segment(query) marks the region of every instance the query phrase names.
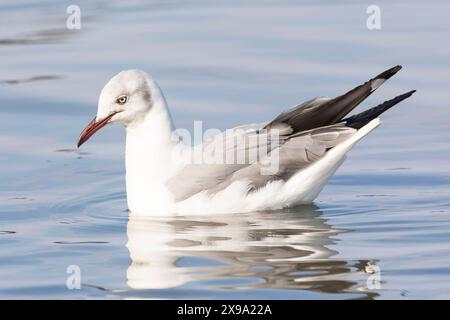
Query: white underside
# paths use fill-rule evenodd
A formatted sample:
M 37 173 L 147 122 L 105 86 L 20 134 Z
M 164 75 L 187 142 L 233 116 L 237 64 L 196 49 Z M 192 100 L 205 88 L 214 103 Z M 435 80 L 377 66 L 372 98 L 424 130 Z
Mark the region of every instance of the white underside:
M 133 144 L 132 140 L 127 137 L 127 191 L 128 205 L 132 215 L 147 216 L 181 215 L 237 213 L 280 209 L 300 204 L 312 203 L 324 187 L 330 178 L 344 161 L 346 154 L 354 144 L 374 129 L 380 124 L 380 119 L 375 119 L 355 133 L 352 137 L 333 148 L 321 159 L 297 173 L 286 182 L 280 180 L 271 182 L 256 191 L 247 193 L 249 181 L 239 180 L 212 196 L 204 191 L 196 194 L 188 199 L 178 202 L 172 201 L 173 197 L 164 186 L 164 182 L 176 168 L 171 167 L 163 151 L 148 157 L 133 157 L 133 147 L 138 150 L 139 146 L 128 146 Z M 129 172 L 135 168 L 151 167 L 148 161 L 158 161 L 159 170 L 152 172 Z

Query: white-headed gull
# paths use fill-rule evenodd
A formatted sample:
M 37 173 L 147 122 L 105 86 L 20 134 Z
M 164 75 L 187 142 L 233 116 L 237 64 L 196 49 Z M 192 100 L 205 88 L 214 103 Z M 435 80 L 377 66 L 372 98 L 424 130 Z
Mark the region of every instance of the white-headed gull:
M 270 122 L 240 126 L 216 135 L 195 146 L 187 145 L 174 128 L 166 101 L 157 83 L 141 70 L 128 70 L 120 72 L 107 83 L 100 94 L 97 116 L 89 123 L 80 136 L 78 146 L 82 144 L 107 123 L 122 123 L 126 129 L 126 185 L 128 206 L 131 214 L 142 215 L 227 213 L 273 210 L 312 202 L 344 160 L 346 154 L 354 144 L 380 124 L 379 115 L 385 111 L 413 94 L 414 90 L 398 96 L 377 106 L 350 117 L 345 117 L 385 81 L 400 70 L 402 66 L 395 66 L 343 95 L 333 98 L 315 98 L 287 110 Z

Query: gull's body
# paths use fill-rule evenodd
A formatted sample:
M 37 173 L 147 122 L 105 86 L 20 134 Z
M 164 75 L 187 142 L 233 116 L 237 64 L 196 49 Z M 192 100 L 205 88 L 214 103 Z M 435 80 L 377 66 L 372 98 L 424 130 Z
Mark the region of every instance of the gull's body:
M 306 102 L 283 113 L 271 122 L 241 126 L 218 135 L 198 146 L 190 146 L 178 139 L 165 98 L 155 81 L 139 70 L 124 71 L 115 76 L 104 88 L 100 96 L 97 116 L 88 126 L 80 137 L 79 145 L 85 141 L 96 131 L 107 123 L 123 123 L 126 128 L 126 183 L 128 207 L 133 215 L 232 213 L 277 209 L 312 202 L 344 160 L 346 154 L 354 144 L 379 125 L 378 115 L 411 95 L 413 91 L 407 93 L 352 117 L 344 119 L 357 105 L 400 69 L 398 65 L 386 71 L 362 85 L 335 99 L 317 98 Z M 224 155 L 223 162 L 196 161 L 205 158 L 207 154 L 236 154 L 242 150 L 246 153 L 245 161 L 234 161 L 230 163 Z M 254 150 L 263 150 L 256 159 L 249 156 Z M 267 164 L 276 160 L 276 167 L 268 169 Z M 238 141 L 230 145 L 228 141 Z

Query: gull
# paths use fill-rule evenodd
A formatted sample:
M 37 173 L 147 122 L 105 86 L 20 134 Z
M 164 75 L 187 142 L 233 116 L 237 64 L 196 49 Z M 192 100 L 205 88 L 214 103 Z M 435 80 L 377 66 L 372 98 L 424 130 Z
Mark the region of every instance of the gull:
M 157 83 L 146 72 L 135 69 L 122 71 L 116 75 L 104 86 L 99 97 L 97 114 L 81 133 L 78 143 L 78 148 L 106 124 L 123 124 L 126 130 L 126 185 L 127 201 L 130 215 L 149 216 L 235 213 L 274 210 L 312 203 L 344 160 L 348 151 L 360 140 L 380 124 L 379 115 L 413 94 L 415 89 L 359 113 L 349 116 L 351 111 L 403 67 L 399 65 L 387 70 L 344 94 L 332 99 L 323 97 L 315 98 L 295 106 L 283 112 L 271 121 L 239 126 L 217 134 L 197 145 L 191 146 L 174 127 L 165 97 Z

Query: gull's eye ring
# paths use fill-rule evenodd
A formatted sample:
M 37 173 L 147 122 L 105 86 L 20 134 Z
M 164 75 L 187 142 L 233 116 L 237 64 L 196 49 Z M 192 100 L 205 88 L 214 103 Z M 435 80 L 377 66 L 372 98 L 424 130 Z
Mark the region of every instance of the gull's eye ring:
M 128 99 L 129 98 L 125 95 L 121 95 L 123 96 L 119 96 L 116 101 L 118 104 L 122 105 L 126 103 Z

